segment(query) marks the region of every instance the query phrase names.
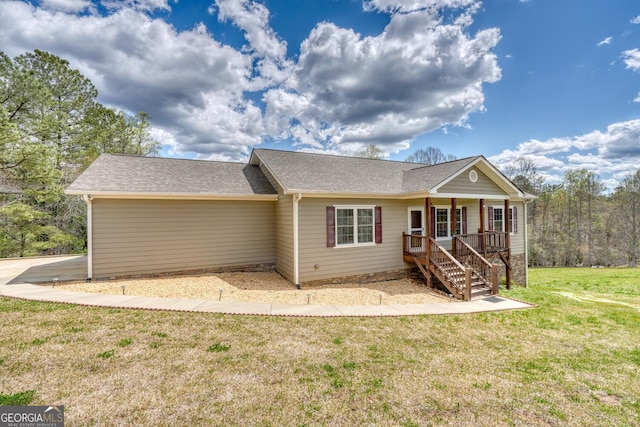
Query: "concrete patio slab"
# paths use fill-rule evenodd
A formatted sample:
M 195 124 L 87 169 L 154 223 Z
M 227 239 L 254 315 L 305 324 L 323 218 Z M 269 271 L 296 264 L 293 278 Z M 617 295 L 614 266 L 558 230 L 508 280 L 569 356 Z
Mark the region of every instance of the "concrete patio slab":
M 303 305 L 281 304 L 272 304 L 272 306 L 270 314 L 280 316 L 296 316 L 325 317 L 344 316 L 337 307 L 332 305 Z
M 379 305 L 373 305 L 371 306 L 335 306 L 340 312 L 344 316 L 354 316 L 358 317 L 371 316 L 397 316 L 403 314 L 391 306 Z
M 270 315 L 271 309 L 271 304 L 267 303 L 253 303 L 231 302 L 208 301 L 198 306 L 194 311 L 231 314 L 267 315 Z

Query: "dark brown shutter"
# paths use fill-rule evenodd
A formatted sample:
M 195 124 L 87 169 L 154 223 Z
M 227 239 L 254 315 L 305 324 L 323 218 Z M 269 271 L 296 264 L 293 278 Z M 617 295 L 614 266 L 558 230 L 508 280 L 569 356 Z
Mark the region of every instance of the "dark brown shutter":
M 494 229 L 494 216 L 493 207 L 488 207 L 488 229 L 489 231 L 493 231 Z
M 461 217 L 462 227 L 461 234 L 467 234 L 467 208 L 463 206 L 461 209 Z
M 513 232 L 515 235 L 518 231 L 517 209 L 517 208 L 518 207 L 513 207 L 513 215 L 512 213 L 513 219 L 512 217 L 513 225 Z
M 381 244 L 382 242 L 382 210 L 381 206 L 376 206 L 374 215 L 375 219 L 375 243 L 377 244 Z
M 336 242 L 335 241 L 335 208 L 332 206 L 326 206 L 326 233 L 327 247 L 335 247 Z
M 430 236 L 435 239 L 436 237 L 436 226 L 435 228 L 436 220 L 436 211 L 435 207 L 432 206 L 431 209 L 431 213 Z

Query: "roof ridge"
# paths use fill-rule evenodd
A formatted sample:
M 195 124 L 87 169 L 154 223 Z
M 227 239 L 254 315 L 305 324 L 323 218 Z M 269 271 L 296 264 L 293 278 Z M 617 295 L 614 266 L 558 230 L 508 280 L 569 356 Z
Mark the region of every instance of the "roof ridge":
M 445 162 L 438 163 L 432 164 L 424 164 L 416 163 L 417 167 L 415 168 L 410 169 L 407 171 L 412 171 L 423 168 L 429 168 L 437 166 L 445 165 L 457 162 L 470 161 L 478 159 L 484 157 L 481 155 L 476 155 L 474 156 L 470 156 L 459 159 L 450 160 Z
M 243 161 L 230 161 L 218 160 L 196 159 L 174 157 L 152 156 L 145 156 L 132 154 L 112 153 L 102 153 L 99 157 L 105 156 L 118 157 L 133 159 L 158 160 L 181 161 L 201 162 L 214 163 L 237 164 L 248 165 L 248 163 Z
M 329 157 L 335 157 L 347 159 L 359 159 L 365 161 L 378 161 L 398 163 L 409 164 L 415 164 L 417 163 L 407 161 L 387 159 L 377 159 L 355 156 L 342 155 L 338 154 L 325 153 L 321 153 L 302 151 L 284 150 L 269 148 L 254 148 L 253 151 L 267 151 L 287 153 L 296 154 L 301 154 L 318 156 Z

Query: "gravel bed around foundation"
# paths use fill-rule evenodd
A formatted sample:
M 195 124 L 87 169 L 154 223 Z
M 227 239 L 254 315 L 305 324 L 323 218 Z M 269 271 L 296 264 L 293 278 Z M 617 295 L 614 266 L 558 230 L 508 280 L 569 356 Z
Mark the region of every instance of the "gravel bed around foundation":
M 424 284 L 408 279 L 404 279 L 364 284 L 349 283 L 306 286 L 302 284 L 302 290 L 296 289 L 294 285 L 275 272 L 266 273 L 227 273 L 192 276 L 95 281 L 90 283 L 80 282 L 70 282 L 58 285 L 64 289 L 105 294 L 122 294 L 124 285 L 126 295 L 185 298 L 217 300 L 239 302 L 295 304 L 338 305 L 418 304 L 449 301 L 445 297 L 427 288 Z

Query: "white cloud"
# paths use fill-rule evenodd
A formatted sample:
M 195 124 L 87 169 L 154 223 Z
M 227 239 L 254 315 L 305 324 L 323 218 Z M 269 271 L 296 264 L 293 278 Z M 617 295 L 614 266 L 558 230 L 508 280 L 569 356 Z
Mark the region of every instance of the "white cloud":
M 633 71 L 640 72 L 640 49 L 635 48 L 631 50 L 627 50 L 623 52 L 624 60 L 627 69 L 631 69 Z
M 633 102 L 640 103 L 640 92 L 639 92 L 637 97 L 635 98 L 634 98 Z
M 640 119 L 614 123 L 607 127 L 606 131 L 596 130 L 579 136 L 559 138 L 552 138 L 545 141 L 532 140 L 519 144 L 515 150 L 506 150 L 489 159 L 500 168 L 504 168 L 519 157 L 524 157 L 532 160 L 538 169 L 548 182 L 561 182 L 563 175 L 569 170 L 580 169 L 584 168 L 599 175 L 611 191 L 616 180 L 638 170 L 640 163 Z
M 610 37 L 607 37 L 601 41 L 597 43 L 597 45 L 598 47 L 603 45 L 607 45 L 611 43 L 612 41 L 612 37 L 608 36 Z
M 639 15 L 635 17 L 631 20 L 632 25 L 633 24 L 640 24 L 640 15 Z
M 364 10 L 374 10 L 391 13 L 408 13 L 423 10 L 435 10 L 445 8 L 465 8 L 473 5 L 479 3 L 478 0 L 365 0 L 363 4 Z
M 489 28 L 469 35 L 469 25 L 480 4 L 475 0 L 371 0 L 364 4 L 367 9 L 390 14 L 390 22 L 381 34 L 366 37 L 328 22 L 317 24 L 300 47 L 296 59 L 287 57 L 287 45 L 269 25 L 269 9 L 262 3 L 249 0 L 216 0 L 209 11 L 243 31 L 247 44 L 241 50 L 219 43 L 202 23 L 182 32 L 150 12 L 170 12 L 174 0 L 106 0 L 101 3 L 108 12 L 100 16 L 83 0 L 43 0 L 42 7 L 19 1 L 0 2 L 0 35 L 5 53 L 12 57 L 37 48 L 66 58 L 98 87 L 102 103 L 133 113 L 140 111 L 150 112 L 156 132 L 172 153 L 194 152 L 206 158 L 237 159 L 247 155 L 250 147 L 261 143 L 264 138 L 291 139 L 301 148 L 348 153 L 359 151 L 364 144 L 376 143 L 389 152 L 406 148 L 415 137 L 446 125 L 464 126 L 470 114 L 484 110 L 483 84 L 498 81 L 502 73 L 493 50 L 500 39 L 499 29 Z
M 93 9 L 91 1 L 87 0 L 41 0 L 40 5 L 44 8 L 49 10 L 60 11 L 70 13 L 78 13 L 87 10 Z
M 143 12 L 151 12 L 157 10 L 171 11 L 169 0 L 101 0 L 100 2 L 105 9 L 116 10 L 128 9 Z M 177 2 L 177 0 L 173 0 L 170 2 Z
M 290 90 L 285 103 L 271 102 L 269 113 L 274 116 L 289 117 L 304 126 L 316 141 L 326 140 L 326 146 L 330 149 L 352 143 L 381 145 L 389 151 L 407 148 L 409 142 L 418 135 L 431 131 L 447 124 L 463 125 L 471 112 L 483 110 L 484 95 L 482 91 L 482 83 L 498 81 L 502 75 L 493 50 L 501 37 L 497 29 L 481 30 L 472 39 L 464 33 L 461 26 L 439 24 L 431 10 L 420 10 L 412 13 L 395 13 L 382 35 L 363 37 L 350 29 L 341 28 L 331 23 L 319 23 L 302 44 L 295 76 L 290 82 Z M 300 109 L 300 101 L 294 104 L 299 108 L 293 109 L 290 98 L 304 98 L 304 109 Z M 269 117 L 276 123 L 284 120 Z

